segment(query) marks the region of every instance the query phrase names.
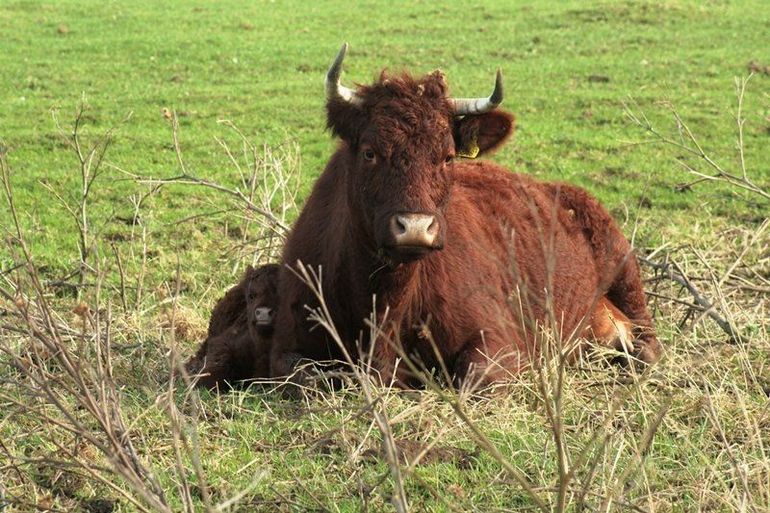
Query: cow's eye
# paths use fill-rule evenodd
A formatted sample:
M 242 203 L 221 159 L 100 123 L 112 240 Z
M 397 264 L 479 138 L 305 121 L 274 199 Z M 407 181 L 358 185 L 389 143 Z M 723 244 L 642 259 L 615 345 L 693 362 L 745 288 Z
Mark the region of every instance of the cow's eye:
M 447 164 L 451 163 L 454 157 L 452 154 L 448 154 L 445 158 L 445 163 Z
M 373 162 L 375 159 L 375 152 L 370 148 L 368 148 L 364 150 L 363 155 L 365 160 L 369 162 Z

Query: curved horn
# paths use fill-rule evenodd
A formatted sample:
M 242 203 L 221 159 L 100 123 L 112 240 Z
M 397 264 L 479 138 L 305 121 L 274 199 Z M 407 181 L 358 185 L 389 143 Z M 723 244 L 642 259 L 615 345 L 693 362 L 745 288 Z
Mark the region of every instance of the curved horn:
M 361 105 L 361 100 L 354 91 L 340 84 L 340 79 L 342 68 L 342 63 L 348 49 L 348 42 L 343 44 L 327 73 L 325 81 L 325 85 L 327 100 L 338 99 L 357 105 Z
M 482 114 L 493 110 L 503 101 L 503 90 L 502 73 L 500 69 L 497 70 L 494 92 L 488 97 L 476 98 L 464 98 L 458 99 L 450 98 L 456 115 L 477 114 Z

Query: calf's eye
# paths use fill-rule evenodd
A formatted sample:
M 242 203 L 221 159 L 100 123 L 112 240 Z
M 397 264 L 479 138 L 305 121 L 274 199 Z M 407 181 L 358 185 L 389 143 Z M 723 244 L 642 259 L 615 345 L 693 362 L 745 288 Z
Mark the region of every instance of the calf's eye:
M 375 153 L 372 149 L 368 148 L 366 150 L 365 148 L 363 155 L 365 160 L 371 162 L 375 160 Z
M 445 158 L 445 163 L 447 164 L 451 163 L 454 157 L 452 156 L 454 155 L 447 155 Z

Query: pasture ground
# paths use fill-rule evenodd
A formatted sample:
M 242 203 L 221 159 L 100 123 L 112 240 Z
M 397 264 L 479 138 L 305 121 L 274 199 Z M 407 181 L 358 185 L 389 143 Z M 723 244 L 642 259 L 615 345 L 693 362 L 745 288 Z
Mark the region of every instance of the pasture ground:
M 574 511 L 770 511 L 770 231 L 768 225 L 770 174 L 766 148 L 770 142 L 770 7 L 764 1 L 547 2 L 432 5 L 428 2 L 332 2 L 312 7 L 303 2 L 68 2 L 8 1 L 0 3 L 0 150 L 11 184 L 22 245 L 7 196 L 0 205 L 0 392 L 0 511 L 140 511 L 162 495 L 169 512 L 221 506 L 222 511 L 390 511 L 401 487 L 411 511 L 519 511 L 539 508 Z M 283 398 L 268 386 L 218 396 L 170 386 L 171 361 L 191 354 L 205 333 L 208 311 L 247 264 L 276 258 L 277 239 L 244 199 L 290 223 L 335 144 L 324 131 L 323 74 L 343 39 L 351 43 L 343 77 L 347 84 L 369 81 L 382 68 L 422 73 L 441 67 L 457 96 L 488 94 L 498 65 L 505 72 L 506 107 L 518 116 L 515 140 L 493 158 L 516 171 L 582 185 L 606 203 L 638 248 L 654 262 L 673 262 L 713 307 L 711 311 L 738 329 L 743 340 L 732 342 L 685 288 L 645 266 L 659 335 L 667 350 L 662 364 L 640 377 L 593 360 L 567 369 L 562 385 L 551 363 L 513 383 L 505 393 L 470 398 L 434 391 L 403 393 L 380 387 L 369 405 L 358 382 L 330 392 L 321 382 L 294 399 Z M 70 142 L 79 104 L 84 105 L 78 139 L 86 153 L 107 130 L 114 130 L 82 210 L 82 166 Z M 742 177 L 742 163 L 759 192 L 712 180 L 678 188 L 698 178 L 686 169 L 714 174 L 674 112 L 681 117 L 707 155 L 725 171 Z M 183 174 L 243 192 L 243 198 L 197 184 L 158 183 Z M 738 145 L 736 78 L 750 74 L 742 104 L 742 143 Z M 668 144 L 632 119 L 643 114 Z M 85 241 L 87 269 L 81 283 L 79 240 Z M 392 433 L 383 437 L 375 419 L 385 416 Z M 97 399 L 83 403 L 84 389 Z

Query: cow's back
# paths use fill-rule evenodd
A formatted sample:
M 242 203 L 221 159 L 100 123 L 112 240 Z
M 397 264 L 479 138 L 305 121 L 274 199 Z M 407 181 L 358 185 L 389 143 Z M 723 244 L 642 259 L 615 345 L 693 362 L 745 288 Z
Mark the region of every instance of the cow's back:
M 456 317 L 471 317 L 476 329 L 485 326 L 528 338 L 532 331 L 527 326 L 533 321 L 547 324 L 546 289 L 553 303 L 553 313 L 563 335 L 567 336 L 582 320 L 593 304 L 599 283 L 593 256 L 582 232 L 569 210 L 559 206 L 551 189 L 525 175 L 516 174 L 488 162 L 457 162 L 455 183 L 448 211 L 447 246 L 430 258 L 444 262 L 437 273 L 442 279 L 432 281 L 444 303 L 451 300 Z

